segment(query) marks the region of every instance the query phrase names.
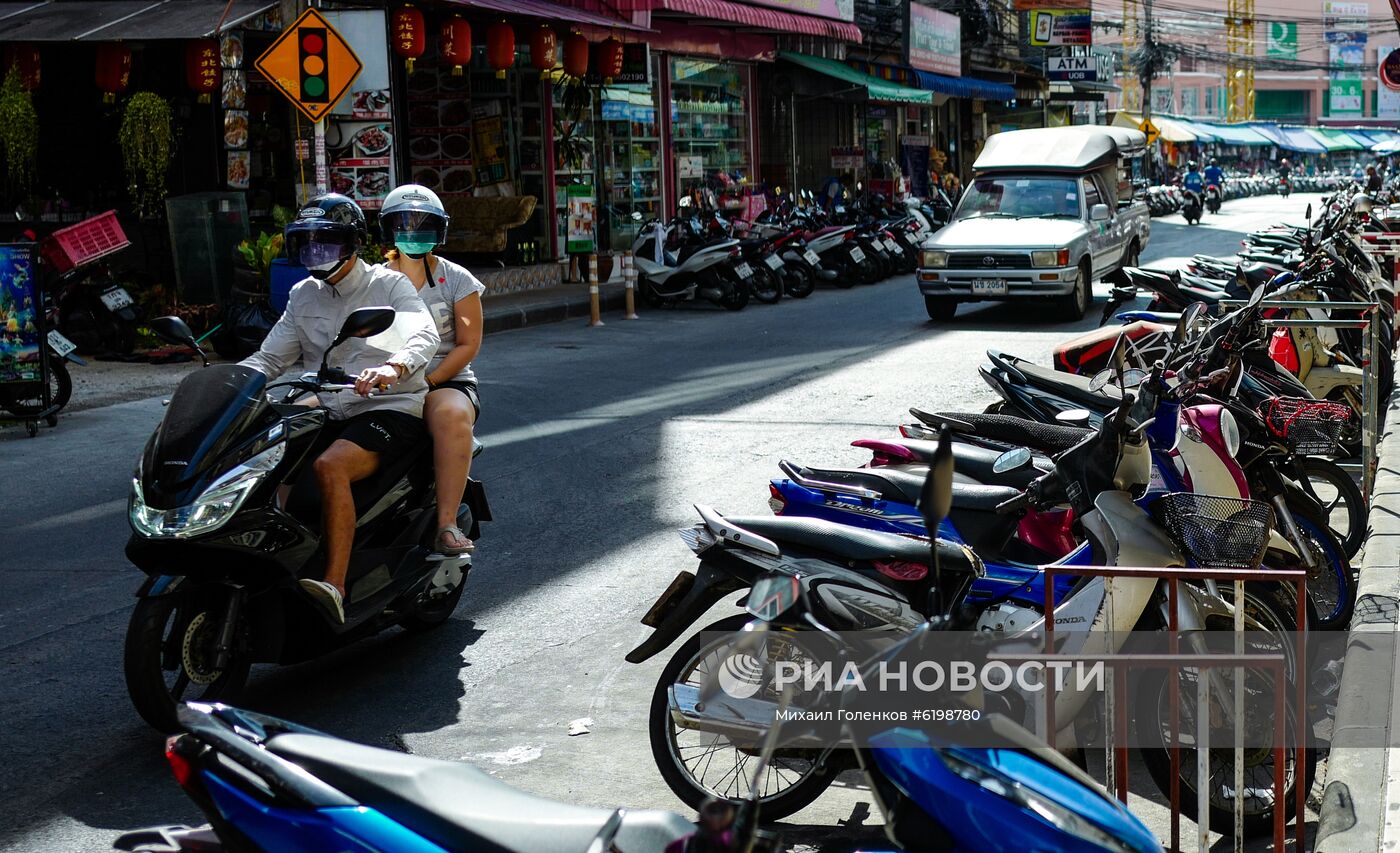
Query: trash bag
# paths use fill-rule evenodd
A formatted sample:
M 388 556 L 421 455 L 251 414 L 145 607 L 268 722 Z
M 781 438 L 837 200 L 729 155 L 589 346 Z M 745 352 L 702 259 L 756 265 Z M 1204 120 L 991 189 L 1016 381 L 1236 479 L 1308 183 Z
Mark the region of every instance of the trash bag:
M 228 359 L 243 359 L 257 350 L 280 316 L 270 304 L 266 294 L 245 292 L 235 288 L 223 312 L 219 329 L 212 337 L 212 342 L 217 353 Z

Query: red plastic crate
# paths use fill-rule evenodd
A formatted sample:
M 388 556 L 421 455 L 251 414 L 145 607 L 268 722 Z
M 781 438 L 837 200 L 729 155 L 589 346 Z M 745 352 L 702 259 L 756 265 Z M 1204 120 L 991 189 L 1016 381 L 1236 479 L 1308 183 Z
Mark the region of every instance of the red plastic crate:
M 40 254 L 57 272 L 62 273 L 131 245 L 117 219 L 116 212 L 112 210 L 71 226 L 56 231 L 40 245 Z

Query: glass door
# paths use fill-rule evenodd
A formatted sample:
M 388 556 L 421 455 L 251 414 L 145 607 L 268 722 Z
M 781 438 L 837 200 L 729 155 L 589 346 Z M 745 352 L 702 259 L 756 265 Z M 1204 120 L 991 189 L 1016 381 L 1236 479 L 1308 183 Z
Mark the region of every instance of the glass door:
M 642 224 L 650 219 L 661 217 L 661 172 L 662 164 L 658 118 L 652 91 L 648 86 L 620 86 L 604 88 L 599 105 L 601 124 L 603 215 L 601 219 L 603 233 L 599 234 L 600 245 L 613 251 L 624 251 L 630 249 Z

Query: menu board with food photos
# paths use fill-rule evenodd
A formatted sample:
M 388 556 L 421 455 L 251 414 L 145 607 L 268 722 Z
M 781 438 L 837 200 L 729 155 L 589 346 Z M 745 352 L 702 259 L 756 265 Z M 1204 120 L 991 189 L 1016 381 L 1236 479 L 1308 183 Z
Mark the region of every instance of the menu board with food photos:
M 407 113 L 410 136 L 409 151 L 413 180 L 443 195 L 470 194 L 477 183 L 473 150 L 473 132 L 468 74 L 454 75 L 450 66 L 439 66 L 427 56 L 416 62 L 407 86 L 409 103 Z
M 386 122 L 369 122 L 337 119 L 327 133 L 330 190 L 354 198 L 363 209 L 374 210 L 382 206 L 384 198 L 394 186 L 393 145 L 392 125 Z

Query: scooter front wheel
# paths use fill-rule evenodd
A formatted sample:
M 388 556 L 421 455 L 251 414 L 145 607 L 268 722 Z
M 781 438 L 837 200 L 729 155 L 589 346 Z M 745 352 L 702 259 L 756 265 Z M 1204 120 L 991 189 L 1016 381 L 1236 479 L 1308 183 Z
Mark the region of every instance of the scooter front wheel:
M 765 266 L 761 267 L 754 267 L 752 277 L 747 281 L 753 297 L 763 304 L 775 304 L 781 300 L 782 292 L 782 285 L 776 274 Z
M 227 597 L 207 588 L 196 588 L 138 600 L 128 626 L 123 655 L 123 668 L 128 693 L 138 714 L 153 727 L 164 732 L 177 731 L 176 704 L 190 700 L 225 701 L 235 696 L 244 686 L 251 664 L 244 650 L 242 624 L 235 629 L 235 641 L 223 668 L 215 665 L 215 650 L 227 605 Z

